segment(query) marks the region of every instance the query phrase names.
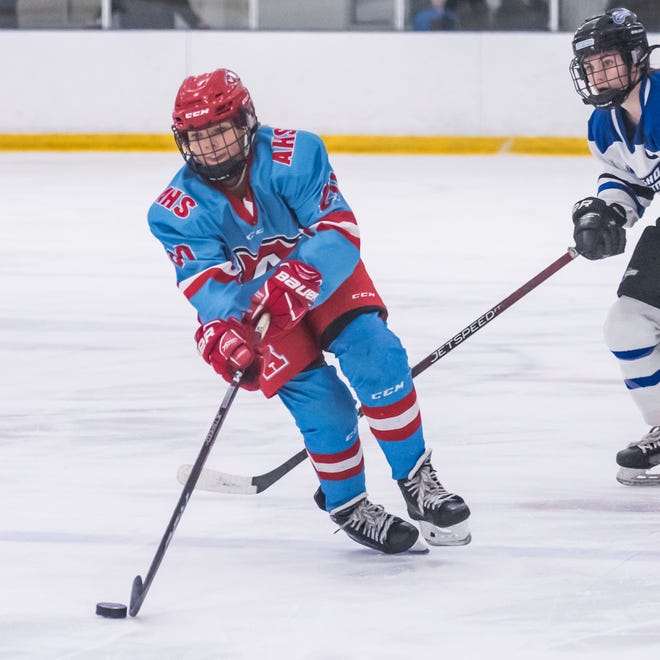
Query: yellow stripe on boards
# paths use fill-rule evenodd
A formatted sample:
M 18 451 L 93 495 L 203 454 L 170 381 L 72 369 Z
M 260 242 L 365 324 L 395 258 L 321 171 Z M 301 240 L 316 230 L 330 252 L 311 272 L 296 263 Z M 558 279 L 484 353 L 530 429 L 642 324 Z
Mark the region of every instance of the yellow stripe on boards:
M 585 138 L 562 137 L 528 137 L 524 136 L 508 137 L 473 136 L 387 136 L 365 135 L 323 135 L 323 139 L 330 153 L 364 154 L 436 155 L 495 155 L 500 154 L 574 156 L 585 156 L 590 154 Z M 0 151 L 103 151 L 120 152 L 133 151 L 154 152 L 177 151 L 172 134 L 0 134 Z
M 590 156 L 586 138 L 554 137 L 500 137 L 478 136 L 322 136 L 330 153 L 431 155 L 492 155 L 509 153 L 523 155 Z
M 172 135 L 164 134 L 5 134 L 0 136 L 0 151 L 115 151 L 119 152 L 132 151 L 176 151 L 176 146 Z

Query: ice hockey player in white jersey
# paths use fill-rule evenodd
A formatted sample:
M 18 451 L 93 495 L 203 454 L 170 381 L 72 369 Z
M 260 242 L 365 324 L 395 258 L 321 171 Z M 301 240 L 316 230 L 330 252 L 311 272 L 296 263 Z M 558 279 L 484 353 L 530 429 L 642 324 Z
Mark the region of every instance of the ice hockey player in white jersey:
M 365 417 L 396 478 L 411 518 L 418 522 L 426 541 L 434 545 L 460 545 L 471 541 L 466 521 L 471 513 L 462 498 L 445 490 L 436 475 L 424 438 L 418 402 L 405 350 L 386 322 L 387 311 L 361 260 L 359 232 L 355 216 L 342 195 L 321 138 L 308 132 L 260 126 L 249 92 L 234 72 L 223 69 L 186 78 L 177 93 L 173 115 L 173 133 L 185 163 L 149 210 L 149 225 L 174 265 L 178 287 L 197 311 L 201 324 L 195 336 L 202 357 L 226 380 L 243 371 L 242 387 L 280 398 L 295 420 L 320 483 L 315 500 L 352 540 L 382 552 L 429 551 L 414 524 L 390 514 L 367 498 L 364 463 L 355 400 L 335 370 L 323 360 L 323 350 L 332 353 L 360 401 Z M 262 340 L 256 334 L 254 325 L 263 313 L 269 313 L 270 324 Z
M 573 39 L 573 58 L 570 68 L 576 90 L 586 103 L 595 107 L 588 124 L 588 138 L 591 151 L 603 164 L 596 195 L 578 201 L 573 209 L 574 236 L 577 250 L 588 259 L 595 260 L 623 253 L 626 245 L 626 230 L 640 218 L 660 188 L 660 72 L 650 67 L 650 54 L 654 47 L 649 47 L 645 28 L 634 13 L 624 8 L 615 8 L 585 21 L 576 32 Z M 615 456 L 619 467 L 617 479 L 625 485 L 660 485 L 660 474 L 652 470 L 660 461 L 660 219 L 643 230 L 618 288 L 617 297 L 605 321 L 605 342 L 619 363 L 625 384 L 650 429 L 640 440 L 632 442 Z

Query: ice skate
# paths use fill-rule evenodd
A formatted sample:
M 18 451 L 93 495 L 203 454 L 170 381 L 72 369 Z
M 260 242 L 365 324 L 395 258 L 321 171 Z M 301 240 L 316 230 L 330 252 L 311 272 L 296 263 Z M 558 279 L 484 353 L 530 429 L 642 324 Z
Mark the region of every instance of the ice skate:
M 395 554 L 405 552 L 427 553 L 429 549 L 419 536 L 419 532 L 414 526 L 400 518 L 386 512 L 382 506 L 371 503 L 367 498 L 366 494 L 362 494 L 342 506 L 330 512 L 331 519 L 351 538 L 360 544 L 387 554 Z
M 660 426 L 655 426 L 639 441 L 631 444 L 625 449 L 618 452 L 616 458 L 617 463 L 620 467 L 616 479 L 622 484 L 632 486 L 660 486 L 660 472 L 652 473 L 648 471 L 660 464 Z
M 462 498 L 447 491 L 439 481 L 431 462 L 431 450 L 427 450 L 418 461 L 407 477 L 397 481 L 405 500 L 410 517 L 418 522 L 423 536 L 429 544 L 438 546 L 464 545 L 472 541 L 467 520 L 471 512 Z

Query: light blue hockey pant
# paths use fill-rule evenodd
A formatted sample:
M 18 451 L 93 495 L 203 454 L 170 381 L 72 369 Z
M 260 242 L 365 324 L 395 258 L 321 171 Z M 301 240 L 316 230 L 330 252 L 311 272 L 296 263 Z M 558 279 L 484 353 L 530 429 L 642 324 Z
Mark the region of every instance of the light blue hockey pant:
M 361 402 L 368 423 L 387 459 L 395 479 L 406 477 L 425 449 L 421 420 L 406 354 L 399 340 L 376 313 L 360 315 L 347 326 L 328 348 L 338 359 L 341 370 Z M 293 416 L 301 433 L 326 498 L 326 510 L 331 511 L 365 492 L 364 460 L 357 427 L 357 410 L 353 396 L 332 366 L 325 366 L 298 374 L 278 391 L 278 395 Z

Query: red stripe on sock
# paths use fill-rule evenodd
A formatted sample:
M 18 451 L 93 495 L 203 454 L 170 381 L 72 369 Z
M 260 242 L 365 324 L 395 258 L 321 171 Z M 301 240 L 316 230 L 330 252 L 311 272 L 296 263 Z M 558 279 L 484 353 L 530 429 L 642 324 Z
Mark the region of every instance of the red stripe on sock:
M 370 428 L 375 438 L 381 441 L 402 441 L 406 440 L 417 431 L 418 431 L 421 426 L 421 414 L 418 413 L 414 419 L 408 424 L 401 428 L 390 430 L 381 430 Z
M 361 446 L 359 436 L 354 443 L 347 449 L 340 452 L 329 454 L 313 453 L 308 450 L 308 454 L 313 461 L 325 463 L 338 463 L 356 456 L 359 452 Z
M 321 479 L 332 481 L 338 481 L 350 478 L 356 476 L 362 472 L 364 468 L 364 458 L 362 458 L 358 465 L 340 472 L 322 472 L 317 470 L 317 476 Z
M 363 404 L 363 411 L 366 416 L 376 419 L 384 419 L 398 416 L 413 406 L 416 402 L 416 390 L 413 388 L 409 394 L 398 402 L 389 405 L 378 407 L 367 406 Z

